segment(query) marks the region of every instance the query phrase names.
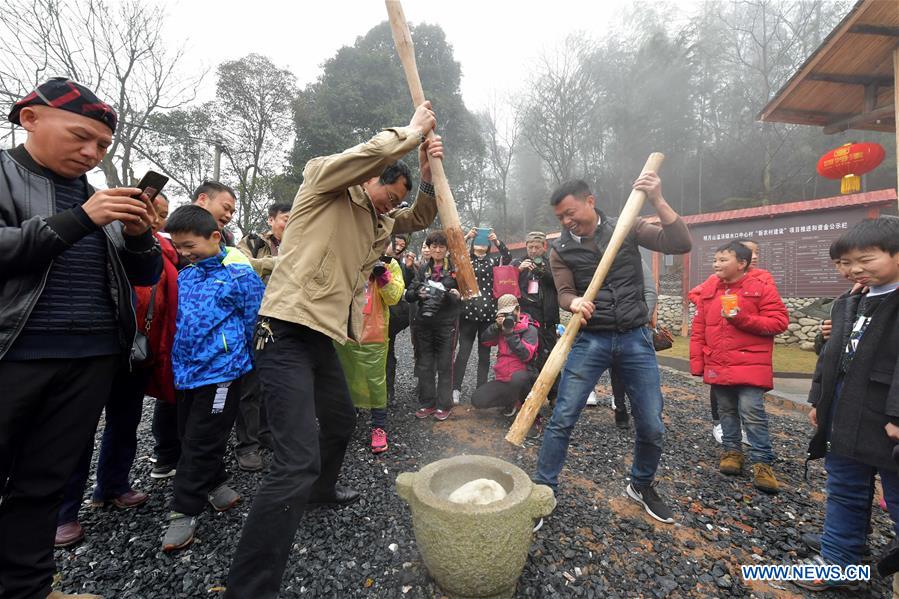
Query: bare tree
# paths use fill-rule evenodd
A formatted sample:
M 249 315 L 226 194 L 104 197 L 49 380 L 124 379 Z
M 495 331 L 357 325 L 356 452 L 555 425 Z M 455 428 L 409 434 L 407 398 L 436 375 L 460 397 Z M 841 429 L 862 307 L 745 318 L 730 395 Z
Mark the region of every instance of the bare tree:
M 533 149 L 546 164 L 555 182 L 559 183 L 570 178 L 578 169 L 587 167 L 586 157 L 594 153 L 586 148 L 593 142 L 591 138 L 598 114 L 599 93 L 587 61 L 594 50 L 593 43 L 583 36 L 569 36 L 561 47 L 555 51 L 544 54 L 539 60 L 534 76 L 528 85 L 529 91 L 524 101 L 523 114 L 523 134 Z
M 13 10 L 0 11 L 0 93 L 9 98 L 21 97 L 51 76 L 65 76 L 88 86 L 109 102 L 119 115 L 119 123 L 113 143 L 101 164 L 108 186 L 117 186 L 129 183 L 134 179 L 133 164 L 151 115 L 160 110 L 178 107 L 195 99 L 194 90 L 205 74 L 182 76 L 177 72 L 185 52 L 183 46 L 171 49 L 161 37 L 165 27 L 165 16 L 161 7 L 136 0 L 125 0 L 114 5 L 98 0 L 63 2 L 59 0 L 24 0 Z
M 494 96 L 484 111 L 477 115 L 485 140 L 489 161 L 496 178 L 501 206 L 501 232 L 505 235 L 509 235 L 508 214 L 508 183 L 514 155 L 521 133 L 521 121 L 517 111 L 511 103 L 506 103 L 506 107 L 512 107 L 512 114 L 505 114 Z
M 292 104 L 297 95 L 295 77 L 289 70 L 277 68 L 266 56 L 251 54 L 241 59 L 221 64 L 218 68 L 218 127 L 232 174 L 237 182 L 238 204 L 237 225 L 245 232 L 250 231 L 265 212 L 263 201 L 268 199 L 272 178 L 283 164 L 288 141 L 293 131 Z

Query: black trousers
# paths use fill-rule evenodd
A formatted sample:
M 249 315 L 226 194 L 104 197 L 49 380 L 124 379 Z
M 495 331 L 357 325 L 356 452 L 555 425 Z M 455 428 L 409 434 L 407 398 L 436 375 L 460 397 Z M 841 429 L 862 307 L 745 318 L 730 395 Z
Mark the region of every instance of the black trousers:
M 172 510 L 192 516 L 200 514 L 205 506 L 208 493 L 226 481 L 228 477 L 223 458 L 226 452 L 228 440 L 238 412 L 241 394 L 242 380 L 238 379 L 227 383 L 214 384 L 183 391 L 178 400 L 178 431 L 182 440 L 181 453 L 173 483 L 173 495 Z
M 235 426 L 236 445 L 235 449 L 238 454 L 243 454 L 259 450 L 261 442 L 270 436 L 265 410 L 261 388 L 256 371 L 253 370 L 242 377 L 242 394 L 239 405 Z
M 100 414 L 108 396 L 113 377 L 120 362 L 119 355 L 76 359 L 53 359 L 26 361 L 0 361 L 0 384 L 3 390 L 0 405 L 0 550 L 0 596 L 4 599 L 42 599 L 49 594 L 54 571 L 53 549 L 58 509 L 63 497 L 63 490 L 96 429 Z
M 386 380 L 388 399 L 388 403 L 392 404 L 395 396 L 395 384 L 397 362 L 395 352 L 396 335 L 400 332 L 398 331 L 390 334 L 388 341 L 388 351 L 386 365 Z
M 154 448 L 154 453 L 157 459 L 157 465 L 176 465 L 180 459 L 181 451 L 181 440 L 178 430 L 178 412 L 177 403 L 171 403 L 160 399 L 156 399 L 154 405 L 152 424 L 152 433 L 155 441 Z
M 416 332 L 418 348 L 418 355 L 416 363 L 416 370 L 419 380 L 419 400 L 422 407 L 436 408 L 449 411 L 453 406 L 452 393 L 453 351 L 456 341 L 456 329 L 453 323 L 432 326 L 418 326 Z
M 459 324 L 459 348 L 453 369 L 453 389 L 461 390 L 469 358 L 477 336 L 477 350 L 478 360 L 476 386 L 480 387 L 487 382 L 489 373 L 491 348 L 482 344 L 483 336 L 493 322 L 483 322 L 460 319 Z
M 137 445 L 137 432 L 141 419 L 144 394 L 149 376 L 148 370 L 139 368 L 129 369 L 126 363 L 115 374 L 109 396 L 105 405 L 105 422 L 99 454 L 96 476 L 97 482 L 92 494 L 94 500 L 107 501 L 128 492 L 131 488 L 129 476 L 136 455 Z M 58 525 L 76 521 L 89 477 L 92 458 L 95 446 L 94 441 L 95 434 L 91 434 L 90 440 L 64 490 L 64 498 L 58 514 Z
M 471 400 L 472 406 L 476 408 L 488 408 L 497 407 L 510 408 L 518 402 L 523 402 L 529 392 L 532 381 L 532 375 L 526 370 L 514 372 L 508 382 L 492 380 L 477 388 L 473 394 Z
M 712 420 L 717 423 L 720 419 L 719 414 L 718 400 L 715 389 L 715 385 L 709 385 L 709 393 L 711 412 Z
M 613 397 L 613 407 L 616 412 L 620 412 L 627 413 L 626 392 L 626 386 L 625 381 L 621 379 L 621 376 L 616 368 L 613 365 L 609 370 L 610 379 Z
M 348 445 L 355 427 L 356 416 L 342 369 L 330 338 L 305 326 L 269 318 L 274 339 L 256 353 L 256 366 L 262 385 L 273 439 L 274 461 L 259 487 L 244 525 L 229 573 L 226 595 L 229 599 L 270 599 L 278 596 L 283 574 L 300 520 L 310 496 L 324 498 L 333 494 Z

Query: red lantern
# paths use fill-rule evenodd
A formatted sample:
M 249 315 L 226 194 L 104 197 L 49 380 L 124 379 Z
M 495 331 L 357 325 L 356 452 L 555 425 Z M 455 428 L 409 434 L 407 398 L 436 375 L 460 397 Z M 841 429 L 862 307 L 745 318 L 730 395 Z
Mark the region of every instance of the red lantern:
M 821 176 L 832 179 L 841 179 L 841 193 L 852 193 L 860 191 L 860 176 L 874 169 L 881 163 L 885 156 L 885 149 L 877 143 L 864 142 L 866 143 L 847 143 L 824 154 L 819 160 L 817 166 L 817 171 Z

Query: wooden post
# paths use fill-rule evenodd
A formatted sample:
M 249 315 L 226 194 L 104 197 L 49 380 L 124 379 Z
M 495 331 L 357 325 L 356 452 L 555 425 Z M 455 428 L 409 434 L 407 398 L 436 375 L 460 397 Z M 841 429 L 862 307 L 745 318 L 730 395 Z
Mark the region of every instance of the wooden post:
M 581 318 L 579 314 L 573 314 L 562 336 L 551 353 L 527 397 L 523 406 L 504 439 L 511 443 L 520 446 L 531 427 L 540 409 L 546 400 L 547 394 L 564 366 L 568 354 L 581 327 Z M 621 246 L 637 221 L 646 197 L 643 191 L 632 190 L 628 199 L 620 214 L 611 238 L 589 285 L 583 296 L 586 301 L 593 301 L 604 281 Z M 664 154 L 654 153 L 649 156 L 641 173 L 649 171 L 658 172 L 664 159 Z
M 682 272 L 682 313 L 681 336 L 686 338 L 689 334 L 690 320 L 689 321 L 690 309 L 690 302 L 689 298 L 690 284 L 690 252 L 682 256 L 683 265 Z
M 899 209 L 899 45 L 893 51 L 892 57 L 893 61 L 893 73 L 894 77 L 893 81 L 894 97 L 894 124 L 895 130 L 897 162 L 896 166 L 897 176 L 897 209 Z
M 436 194 L 438 211 L 448 242 L 448 249 L 456 269 L 456 280 L 463 298 L 467 299 L 479 295 L 479 291 L 476 278 L 474 274 L 452 193 L 441 160 L 429 156 L 433 182 Z M 421 105 L 426 99 L 417 68 L 414 47 L 400 0 L 385 0 L 391 28 L 396 46 L 406 77 L 414 107 Z M 435 135 L 432 130 L 428 135 L 429 140 Z

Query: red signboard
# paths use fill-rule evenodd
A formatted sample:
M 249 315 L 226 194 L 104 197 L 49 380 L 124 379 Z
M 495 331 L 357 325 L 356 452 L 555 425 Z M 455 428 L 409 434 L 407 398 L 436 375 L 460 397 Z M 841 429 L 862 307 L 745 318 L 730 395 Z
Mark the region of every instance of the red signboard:
M 855 223 L 869 216 L 868 207 L 851 208 L 731 222 L 719 222 L 691 226 L 693 248 L 690 258 L 690 288 L 705 280 L 711 273 L 715 249 L 731 240 L 744 237 L 759 242 L 759 267 L 770 271 L 782 297 L 835 297 L 849 288 L 849 283 L 838 275 L 829 257 L 830 244 Z

